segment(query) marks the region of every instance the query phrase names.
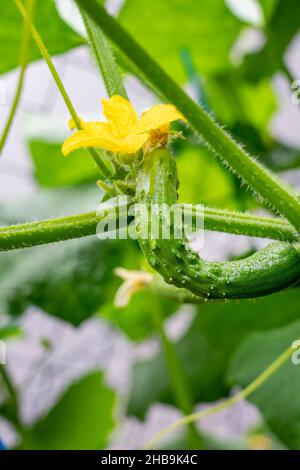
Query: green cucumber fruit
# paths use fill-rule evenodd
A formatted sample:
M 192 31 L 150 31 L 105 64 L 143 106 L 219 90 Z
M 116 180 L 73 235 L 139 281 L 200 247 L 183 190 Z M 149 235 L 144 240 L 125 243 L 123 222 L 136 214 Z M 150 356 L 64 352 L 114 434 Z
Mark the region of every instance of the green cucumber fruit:
M 179 240 L 173 235 L 174 221 L 171 216 L 171 235 L 169 239 L 159 237 L 153 238 L 149 222 L 151 207 L 155 205 L 164 205 L 171 206 L 177 203 L 177 196 L 178 180 L 176 163 L 170 152 L 165 148 L 159 148 L 146 155 L 140 167 L 137 179 L 136 202 L 146 206 L 146 211 L 141 211 L 138 217 L 137 227 L 145 229 L 146 225 L 149 231 L 148 236 L 139 238 L 140 245 L 151 266 L 162 275 L 166 282 L 181 288 L 187 289 L 195 295 L 211 299 L 238 298 L 248 298 L 261 296 L 276 292 L 294 284 L 300 279 L 300 247 L 286 242 L 278 242 L 272 243 L 265 248 L 245 259 L 225 262 L 211 262 L 203 260 L 196 252 L 192 250 L 185 235 Z M 163 214 L 159 212 L 159 225 L 165 223 Z

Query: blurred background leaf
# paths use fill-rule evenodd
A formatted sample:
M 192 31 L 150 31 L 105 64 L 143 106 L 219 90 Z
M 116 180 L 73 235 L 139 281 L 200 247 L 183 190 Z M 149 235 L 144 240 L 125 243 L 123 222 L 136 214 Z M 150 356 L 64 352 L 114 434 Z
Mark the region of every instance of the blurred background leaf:
M 7 270 L 1 279 L 0 286 L 1 295 L 0 310 L 1 314 L 20 315 L 30 305 L 35 305 L 47 313 L 58 317 L 75 325 L 79 325 L 83 321 L 95 314 L 99 307 L 109 299 L 113 299 L 117 285 L 117 281 L 113 273 L 113 269 L 124 263 L 123 254 L 129 255 L 130 245 L 124 251 L 124 244 L 113 240 L 101 241 L 96 238 L 75 240 L 57 245 L 26 250 L 21 255 L 17 254 L 16 262 Z M 9 255 L 5 253 L 0 255 L 0 263 L 5 263 Z
M 63 158 L 61 150 L 61 143 L 56 143 L 39 140 L 32 140 L 28 143 L 31 156 L 34 166 L 34 175 L 40 186 L 47 187 L 57 187 L 72 186 L 89 181 L 96 181 L 99 174 L 95 164 L 88 155 L 85 150 L 79 150 L 69 158 Z
M 115 425 L 114 412 L 116 401 L 116 393 L 106 386 L 104 382 L 104 378 L 102 372 L 94 372 L 82 378 L 76 383 L 72 384 L 46 416 L 35 423 L 33 427 L 24 433 L 21 445 L 21 450 L 97 450 L 105 448 L 108 442 L 111 432 Z
M 300 383 L 299 364 L 293 364 L 291 358 L 249 398 L 250 402 L 256 405 L 262 413 L 266 423 L 279 439 L 290 449 L 300 449 L 300 408 L 299 393 Z M 244 387 L 249 383 L 295 341 L 300 338 L 300 322 L 296 321 L 288 325 L 268 332 L 252 334 L 241 343 L 231 362 L 228 374 L 228 382 L 232 385 L 239 385 Z
M 290 43 L 293 39 L 300 28 L 299 20 L 300 14 L 300 3 L 296 0 L 277 0 L 276 2 L 262 1 L 267 17 L 264 30 L 266 38 L 266 45 L 257 53 L 246 55 L 243 67 L 243 74 L 249 79 L 256 81 L 266 76 L 270 77 L 277 71 L 285 71 L 285 62 L 284 55 Z
M 180 202 L 189 203 L 195 203 L 208 204 L 222 208 L 237 208 L 241 209 L 243 206 L 243 200 L 242 191 L 239 191 L 235 179 L 218 160 L 214 158 L 206 148 L 199 146 L 189 145 L 185 143 L 177 154 L 177 163 L 180 183 L 178 193 Z M 241 197 L 237 198 L 238 192 Z
M 190 328 L 176 344 L 177 353 L 181 358 L 188 380 L 194 403 L 210 401 L 214 401 L 227 395 L 230 389 L 226 380 L 226 370 L 233 354 L 242 340 L 254 331 L 266 331 L 278 326 L 284 325 L 298 318 L 300 304 L 299 291 L 295 288 L 285 292 L 255 300 L 248 300 L 207 303 L 198 307 L 197 314 Z M 174 399 L 163 357 L 161 353 L 149 360 L 137 362 L 132 371 L 131 391 L 128 408 L 128 413 L 143 419 L 151 404 L 158 402 L 168 403 L 174 405 Z M 259 360 L 258 353 L 253 353 L 253 357 Z
M 185 48 L 189 50 L 201 75 L 213 74 L 227 68 L 229 64 L 229 51 L 241 28 L 242 23 L 231 13 L 223 0 L 191 0 L 187 2 L 183 0 L 162 1 L 158 0 L 153 0 L 149 3 L 145 0 L 127 0 L 119 16 L 119 20 L 159 63 L 176 79 L 180 82 L 185 82 L 186 78 L 180 58 L 180 51 Z
M 51 55 L 60 54 L 82 44 L 83 40 L 61 20 L 58 14 L 53 0 L 38 1 L 36 6 L 35 21 L 38 30 L 42 33 L 44 41 Z M 0 0 L 0 9 L 2 13 L 0 20 L 0 74 L 5 73 L 15 68 L 19 65 L 19 54 L 22 32 L 22 18 L 14 2 L 5 0 Z M 36 47 L 32 45 L 30 61 L 40 59 L 40 53 Z

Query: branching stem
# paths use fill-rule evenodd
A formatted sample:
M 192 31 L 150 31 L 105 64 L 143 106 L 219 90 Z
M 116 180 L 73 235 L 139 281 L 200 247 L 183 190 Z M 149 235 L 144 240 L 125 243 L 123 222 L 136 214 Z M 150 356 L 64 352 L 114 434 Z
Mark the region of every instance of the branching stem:
M 22 248 L 32 247 L 45 244 L 94 235 L 96 234 L 97 224 L 110 214 L 108 213 L 89 212 L 81 214 L 15 225 L 0 227 L 0 251 L 7 251 Z M 237 212 L 204 207 L 204 228 L 210 230 L 226 232 L 241 235 L 251 236 L 286 241 L 298 241 L 298 235 L 290 224 L 282 219 L 267 217 L 261 217 Z M 192 212 L 194 220 L 198 217 L 203 218 L 203 211 L 196 212 Z M 114 211 L 117 209 L 113 208 L 110 210 Z

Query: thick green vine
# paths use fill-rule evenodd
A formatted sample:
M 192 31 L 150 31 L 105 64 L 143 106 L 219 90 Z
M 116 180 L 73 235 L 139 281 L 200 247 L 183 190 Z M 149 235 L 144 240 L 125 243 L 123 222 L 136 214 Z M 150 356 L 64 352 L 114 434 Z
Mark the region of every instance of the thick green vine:
M 152 58 L 106 11 L 96 0 L 76 0 L 76 3 L 84 9 L 102 29 L 107 36 L 116 44 L 129 60 L 133 62 L 155 88 L 180 110 L 191 125 L 201 137 L 208 147 L 220 158 L 259 195 L 263 198 L 265 202 L 284 216 L 300 231 L 300 201 L 295 191 L 287 186 L 275 175 L 248 154 L 206 111 L 196 104 Z
M 174 217 L 166 218 L 162 210 L 157 215 L 161 231 L 158 238 L 153 238 L 153 227 L 151 227 L 151 210 L 155 205 L 161 208 L 165 206 L 170 207 L 177 203 L 177 189 L 178 183 L 176 163 L 170 152 L 165 147 L 153 151 L 145 157 L 138 176 L 137 187 L 137 201 L 147 206 L 147 211 L 140 211 L 137 228 L 148 227 L 148 231 L 140 239 L 140 245 L 151 266 L 162 275 L 165 281 L 178 287 L 186 288 L 196 295 L 212 299 L 229 298 L 250 298 L 270 294 L 292 285 L 300 280 L 300 246 L 281 242 L 271 244 L 267 247 L 243 260 L 224 262 L 209 262 L 202 260 L 196 252 L 192 251 L 186 237 L 176 239 Z M 165 225 L 169 224 L 168 231 L 170 238 L 162 236 Z

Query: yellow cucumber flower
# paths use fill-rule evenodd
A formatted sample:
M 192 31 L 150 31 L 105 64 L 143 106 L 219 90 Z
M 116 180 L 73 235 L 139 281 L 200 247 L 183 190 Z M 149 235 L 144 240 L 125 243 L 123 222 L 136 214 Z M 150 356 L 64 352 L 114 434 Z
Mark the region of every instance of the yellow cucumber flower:
M 115 95 L 107 100 L 102 100 L 103 108 L 103 112 L 108 122 L 84 122 L 80 119 L 82 129 L 76 132 L 64 142 L 62 149 L 63 154 L 67 155 L 71 152 L 77 149 L 91 147 L 98 147 L 116 153 L 129 154 L 133 154 L 142 148 L 146 151 L 159 145 L 165 145 L 168 140 L 170 123 L 179 119 L 184 120 L 183 116 L 173 105 L 167 104 L 159 104 L 152 107 L 145 111 L 139 119 L 131 103 L 126 99 L 117 95 Z M 72 130 L 76 127 L 72 118 L 68 124 Z

